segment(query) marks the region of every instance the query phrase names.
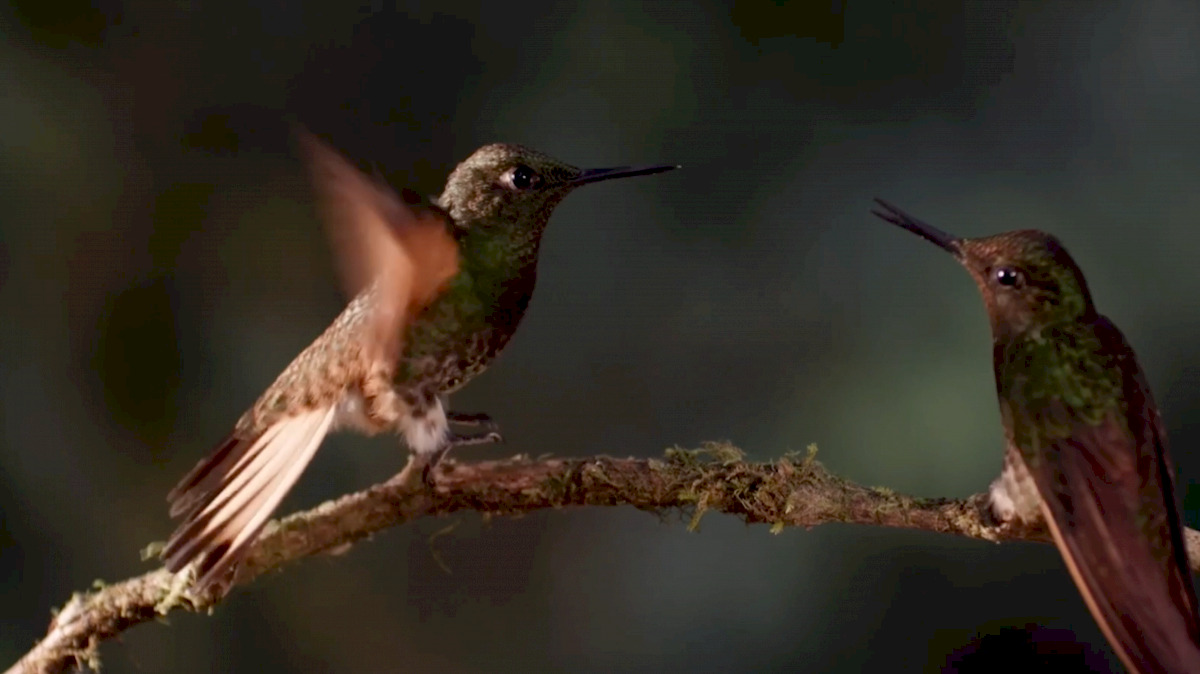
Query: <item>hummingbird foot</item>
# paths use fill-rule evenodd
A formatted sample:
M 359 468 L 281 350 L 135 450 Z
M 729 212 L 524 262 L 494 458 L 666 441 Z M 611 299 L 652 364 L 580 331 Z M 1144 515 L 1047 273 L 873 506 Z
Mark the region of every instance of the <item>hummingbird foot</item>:
M 435 485 L 433 469 L 444 459 L 451 449 L 461 447 L 500 443 L 504 441 L 499 432 L 493 430 L 477 433 L 466 434 L 456 433 L 450 433 L 446 445 L 429 456 L 422 471 L 422 481 L 426 487 L 432 489 Z
M 498 425 L 487 413 L 467 413 L 451 411 L 447 411 L 446 416 L 447 420 L 451 423 L 463 426 L 472 427 L 482 427 L 492 431 L 498 431 Z
M 481 445 L 504 442 L 502 437 L 496 430 L 477 433 L 467 434 L 449 433 L 444 447 L 428 453 L 411 453 L 408 465 L 390 481 L 413 489 L 419 484 L 430 491 L 436 487 L 435 469 L 452 448 Z
M 443 460 L 450 450 L 458 447 L 483 445 L 504 442 L 499 432 L 492 430 L 484 432 L 468 434 L 450 433 L 445 446 L 427 456 L 421 471 L 421 481 L 426 489 L 433 490 L 436 486 L 435 468 Z

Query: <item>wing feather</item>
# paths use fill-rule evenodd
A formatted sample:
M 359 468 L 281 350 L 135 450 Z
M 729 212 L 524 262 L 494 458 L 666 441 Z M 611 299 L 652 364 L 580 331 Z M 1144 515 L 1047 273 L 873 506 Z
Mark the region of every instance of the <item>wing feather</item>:
M 458 246 L 452 235 L 453 220 L 444 210 L 406 190 L 403 199 L 386 185 L 365 175 L 334 149 L 306 130 L 297 127 L 295 133 L 309 169 L 324 224 L 335 254 L 336 265 L 346 292 L 351 298 L 370 288 L 375 289 L 372 318 L 373 344 L 384 357 L 394 361 L 398 354 L 404 326 L 420 308 L 429 303 L 458 271 Z
M 1126 407 L 1123 417 L 1113 413 L 1098 424 L 1074 422 L 1069 436 L 1053 441 L 1041 460 L 1025 461 L 1042 498 L 1042 508 L 1055 541 L 1091 612 L 1128 669 L 1142 674 L 1200 672 L 1200 621 L 1184 539 L 1165 430 L 1145 377 L 1122 333 L 1102 316 L 1095 327 L 1106 353 L 1118 353 L 1116 365 L 1122 369 Z M 1065 409 L 1046 411 L 1053 418 L 1065 418 Z

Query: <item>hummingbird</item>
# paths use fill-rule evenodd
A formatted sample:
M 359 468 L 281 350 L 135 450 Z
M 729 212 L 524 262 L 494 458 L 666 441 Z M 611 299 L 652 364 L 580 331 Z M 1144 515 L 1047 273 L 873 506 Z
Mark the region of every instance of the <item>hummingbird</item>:
M 379 178 L 367 175 L 322 140 L 299 126 L 292 129 L 307 167 L 344 290 L 353 299 L 329 327 L 288 366 L 235 425 L 231 433 L 168 494 L 171 516 L 183 519 L 161 552 L 168 570 L 175 573 L 196 562 L 196 589 L 226 588 L 239 562 L 329 433 L 344 427 L 370 436 L 387 431 L 400 434 L 410 453 L 409 463 L 396 479 L 410 485 L 419 477 L 432 487 L 432 468 L 450 447 L 500 441 L 489 415 L 448 412 L 447 397 L 485 369 L 508 344 L 525 313 L 535 287 L 540 241 L 554 208 L 576 187 L 606 180 L 665 172 L 678 166 L 660 165 L 582 170 L 520 145 L 492 144 L 479 148 L 452 171 L 440 196 L 426 199 L 407 189 L 398 194 Z M 450 423 L 489 427 L 489 431 L 471 434 L 450 432 Z
M 1126 667 L 1138 674 L 1200 672 L 1200 624 L 1165 428 L 1146 378 L 1129 343 L 1114 323 L 1096 311 L 1085 277 L 1059 240 L 1039 230 L 1020 230 L 979 238 L 958 238 L 917 219 L 884 200 L 875 199 L 883 210 L 872 214 L 924 238 L 952 254 L 970 273 L 982 294 L 991 325 L 995 379 L 1006 443 L 1002 474 L 990 485 L 986 505 L 995 523 L 1033 525 L 1044 521 L 1093 617 Z

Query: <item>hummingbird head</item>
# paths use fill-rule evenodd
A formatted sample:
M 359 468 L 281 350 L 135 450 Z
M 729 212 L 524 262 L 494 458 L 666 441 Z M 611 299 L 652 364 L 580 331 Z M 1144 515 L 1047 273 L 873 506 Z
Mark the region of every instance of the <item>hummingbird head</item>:
M 1053 236 L 1037 230 L 1018 230 L 986 237 L 968 239 L 958 238 L 913 217 L 885 201 L 876 199 L 886 212 L 873 211 L 875 215 L 922 237 L 949 252 L 970 272 L 983 296 L 995 336 L 1021 334 L 1053 324 L 1088 319 L 1096 314 L 1085 278 L 1062 244 Z
M 467 230 L 483 230 L 492 242 L 509 242 L 511 250 L 502 251 L 521 257 L 534 252 L 554 207 L 568 194 L 579 186 L 610 179 L 653 174 L 677 168 L 673 165 L 595 169 L 580 169 L 523 146 L 511 144 L 491 144 L 480 148 L 456 167 L 447 180 L 445 189 L 438 200 L 440 206 L 449 212 L 458 227 Z

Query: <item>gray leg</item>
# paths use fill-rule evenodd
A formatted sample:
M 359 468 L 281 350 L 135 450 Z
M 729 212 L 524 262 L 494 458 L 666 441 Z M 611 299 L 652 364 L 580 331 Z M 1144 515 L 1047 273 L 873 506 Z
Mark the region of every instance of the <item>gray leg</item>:
M 450 410 L 446 414 L 447 420 L 452 423 L 465 426 L 476 427 L 484 427 L 494 431 L 498 429 L 497 423 L 487 413 L 467 413 Z
M 452 448 L 470 446 L 499 443 L 503 442 L 503 438 L 499 432 L 492 430 L 476 433 L 465 434 L 459 433 L 451 433 L 449 437 L 448 444 L 442 453 Z

